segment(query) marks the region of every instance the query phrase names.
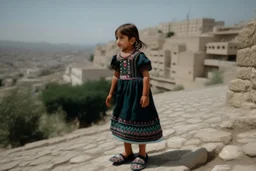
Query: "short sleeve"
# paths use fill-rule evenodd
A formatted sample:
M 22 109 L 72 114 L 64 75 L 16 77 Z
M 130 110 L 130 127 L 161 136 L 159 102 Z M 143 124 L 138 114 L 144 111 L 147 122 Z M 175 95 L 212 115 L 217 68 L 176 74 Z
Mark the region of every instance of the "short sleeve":
M 110 65 L 110 69 L 112 69 L 118 71 L 120 70 L 120 63 L 117 59 L 117 57 L 115 54 L 112 58 Z
M 137 67 L 141 72 L 145 70 L 149 70 L 148 71 L 152 70 L 151 61 L 147 58 L 149 57 L 146 57 L 144 53 L 142 53 L 137 57 L 139 58 L 137 63 Z

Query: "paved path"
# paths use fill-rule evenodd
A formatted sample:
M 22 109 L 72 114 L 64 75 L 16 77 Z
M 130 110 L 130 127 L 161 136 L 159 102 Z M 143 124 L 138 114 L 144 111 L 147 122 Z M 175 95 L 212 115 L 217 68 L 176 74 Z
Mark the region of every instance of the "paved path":
M 225 104 L 225 95 L 227 91 L 227 87 L 223 85 L 199 90 L 188 91 L 171 92 L 155 95 L 154 99 L 160 116 L 161 122 L 163 128 L 165 141 L 155 144 L 148 145 L 147 148 L 150 158 L 149 165 L 145 170 L 152 171 L 186 171 L 190 170 L 203 171 L 242 171 L 240 170 L 252 171 L 256 171 L 256 159 L 252 157 L 256 155 L 256 110 L 241 109 L 230 107 Z M 14 149 L 3 152 L 0 152 L 0 171 L 6 170 L 17 171 L 39 171 L 43 170 L 64 171 L 126 171 L 130 170 L 130 165 L 114 166 L 107 160 L 113 155 L 123 151 L 122 143 L 114 139 L 109 131 L 109 123 L 101 126 L 94 126 L 90 128 L 78 130 L 66 136 L 51 139 L 28 144 L 24 147 Z M 134 153 L 138 150 L 138 146 L 134 146 Z

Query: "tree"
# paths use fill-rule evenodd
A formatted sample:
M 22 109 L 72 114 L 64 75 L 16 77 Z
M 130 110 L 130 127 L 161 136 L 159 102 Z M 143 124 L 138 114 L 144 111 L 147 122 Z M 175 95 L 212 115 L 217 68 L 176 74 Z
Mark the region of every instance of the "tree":
M 89 61 L 93 62 L 94 58 L 94 55 L 90 55 Z
M 174 36 L 175 33 L 173 32 L 168 32 L 166 35 L 167 38 L 169 38 L 173 36 Z

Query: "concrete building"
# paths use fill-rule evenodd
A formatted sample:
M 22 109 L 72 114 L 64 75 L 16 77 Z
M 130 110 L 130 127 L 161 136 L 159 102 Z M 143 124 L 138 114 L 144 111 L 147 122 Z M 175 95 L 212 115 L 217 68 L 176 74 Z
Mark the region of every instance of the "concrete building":
M 212 31 L 214 26 L 223 26 L 225 22 L 221 21 L 215 21 L 214 19 L 206 18 L 203 18 L 199 19 L 194 19 L 176 22 L 161 23 L 156 27 L 164 33 L 173 32 L 178 36 L 197 36 L 202 34 L 203 33 L 211 32 Z
M 104 78 L 111 77 L 113 74 L 113 72 L 106 68 L 100 68 L 92 66 L 93 67 L 68 67 L 66 70 L 65 74 L 63 75 L 63 79 L 66 83 L 70 83 L 73 85 L 80 85 L 88 81 L 99 80 L 102 78 Z
M 148 48 L 142 50 L 150 59 L 152 63 L 151 80 L 151 86 L 171 90 L 177 85 L 182 85 L 186 88 L 202 87 L 211 75 L 213 70 L 224 70 L 234 66 L 236 59 L 237 45 L 236 36 L 241 28 L 240 26 L 232 27 L 224 27 L 224 21 L 215 21 L 214 19 L 204 18 L 200 19 L 195 19 L 176 22 L 161 23 L 157 26 L 140 30 L 140 39 L 146 43 Z M 95 47 L 94 65 L 107 68 L 113 55 L 119 51 L 113 40 L 105 45 Z M 174 36 L 167 38 L 166 34 L 169 32 L 174 32 Z

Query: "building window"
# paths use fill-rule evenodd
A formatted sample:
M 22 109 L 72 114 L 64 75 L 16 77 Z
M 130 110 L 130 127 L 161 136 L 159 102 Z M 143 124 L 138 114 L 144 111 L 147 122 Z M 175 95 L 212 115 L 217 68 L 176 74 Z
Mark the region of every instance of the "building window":
M 177 73 L 174 71 L 172 71 L 172 73 Z
M 233 47 L 236 49 L 237 49 L 237 46 Z
M 172 63 L 172 65 L 176 65 L 176 63 Z
M 208 46 L 209 49 L 211 49 L 211 46 Z
M 175 56 L 177 53 L 178 52 L 174 52 Z
M 215 49 L 214 45 L 213 47 L 212 45 L 212 49 Z
M 217 49 L 220 49 L 220 46 L 217 46 Z
M 225 46 L 222 46 L 222 49 L 225 49 Z
M 230 50 L 231 49 L 234 47 L 230 46 Z

